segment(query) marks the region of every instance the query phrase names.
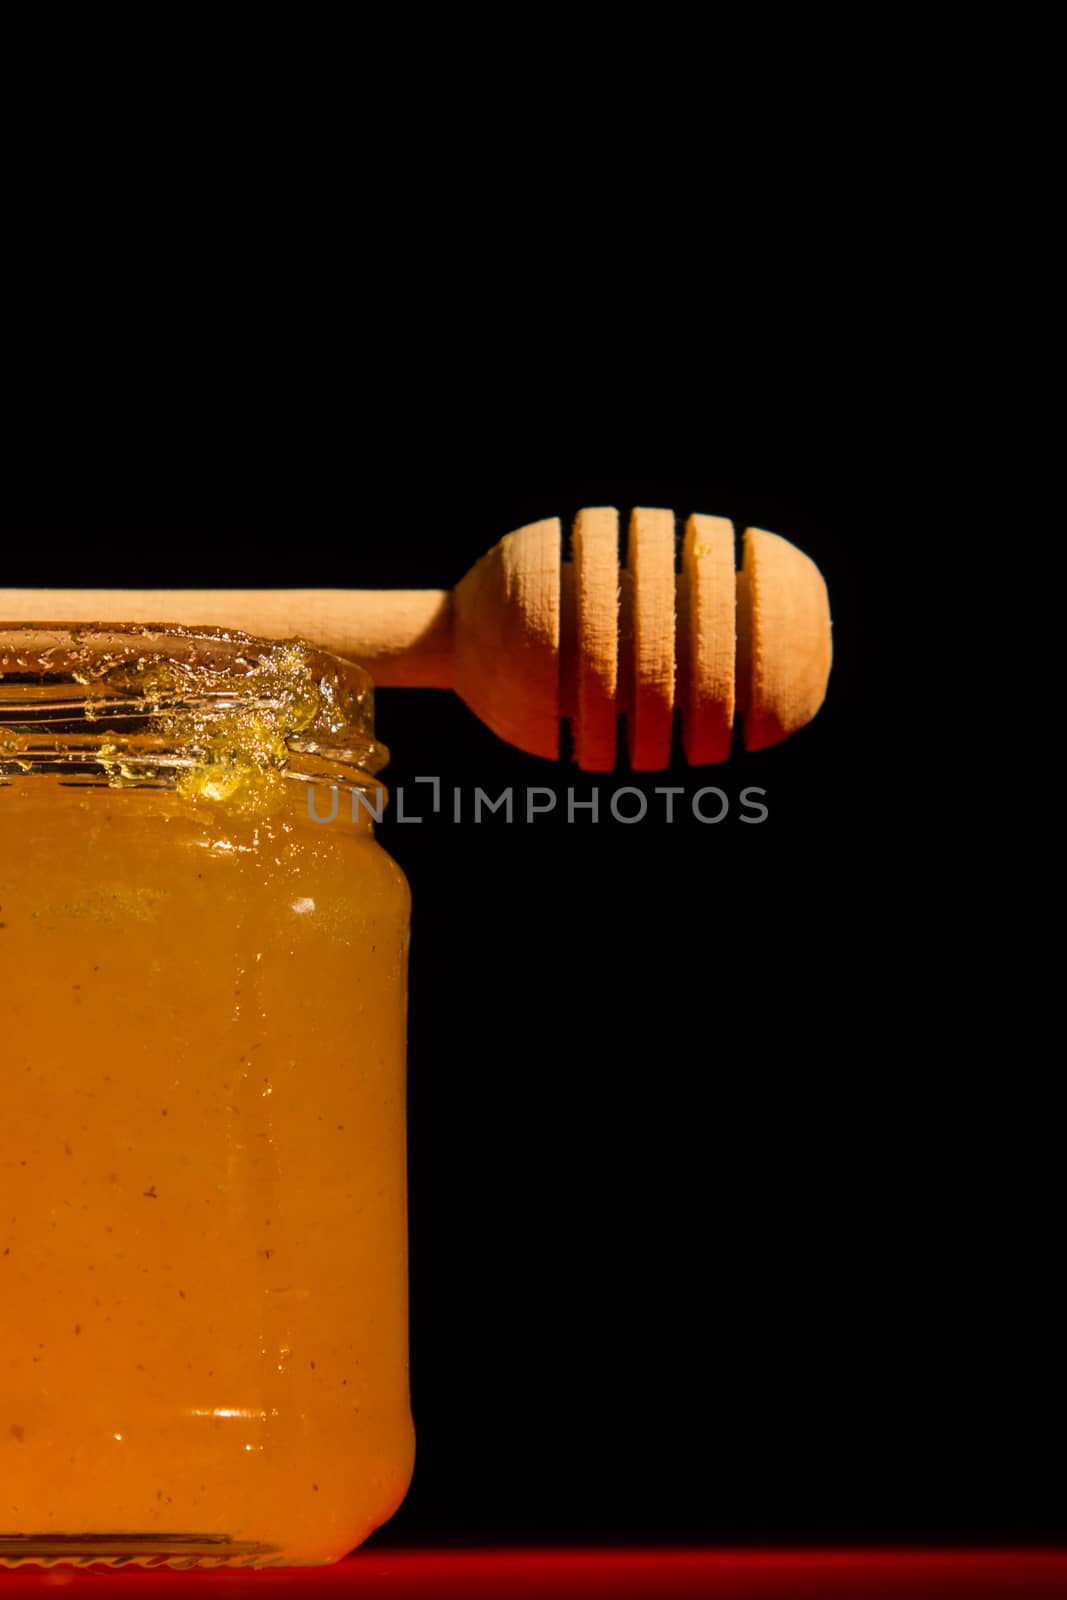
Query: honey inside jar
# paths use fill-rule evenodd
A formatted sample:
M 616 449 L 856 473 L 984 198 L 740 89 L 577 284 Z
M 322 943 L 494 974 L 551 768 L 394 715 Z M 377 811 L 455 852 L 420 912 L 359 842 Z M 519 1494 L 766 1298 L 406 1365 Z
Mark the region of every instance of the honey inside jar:
M 0 629 L 0 1565 L 53 1559 L 182 1564 L 314 1564 L 338 1559 L 396 1510 L 410 1479 L 414 1449 L 408 1385 L 405 1139 L 405 1026 L 409 894 L 403 874 L 374 840 L 371 815 L 380 805 L 369 680 L 356 668 L 298 645 L 273 645 L 215 631 Z

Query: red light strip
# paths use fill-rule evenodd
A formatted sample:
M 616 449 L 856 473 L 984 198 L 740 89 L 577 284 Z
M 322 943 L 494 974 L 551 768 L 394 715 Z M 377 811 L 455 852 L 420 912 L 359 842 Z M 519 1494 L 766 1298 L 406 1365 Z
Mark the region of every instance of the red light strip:
M 62 1597 L 87 1592 L 101 1600 L 184 1595 L 244 1597 L 353 1596 L 355 1600 L 508 1600 L 572 1600 L 787 1600 L 892 1600 L 904 1596 L 928 1600 L 959 1596 L 971 1600 L 1063 1600 L 1067 1593 L 1067 1550 L 809 1550 L 803 1551 L 599 1549 L 549 1550 L 504 1549 L 440 1551 L 378 1550 L 369 1547 L 333 1567 L 254 1571 L 87 1570 L 64 1567 L 0 1570 L 0 1600 L 32 1595 Z

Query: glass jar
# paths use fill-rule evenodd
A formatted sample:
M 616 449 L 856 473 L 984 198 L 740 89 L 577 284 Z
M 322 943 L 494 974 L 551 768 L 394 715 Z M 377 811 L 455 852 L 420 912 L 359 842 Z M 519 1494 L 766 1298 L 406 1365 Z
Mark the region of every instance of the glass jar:
M 374 776 L 387 754 L 374 740 L 372 686 L 362 670 L 299 643 L 270 643 L 215 629 L 0 627 L 0 1566 L 53 1559 L 180 1566 L 321 1564 L 340 1558 L 394 1512 L 410 1483 L 414 1448 L 407 1366 L 405 1047 L 409 891 L 403 874 L 373 839 L 384 792 Z

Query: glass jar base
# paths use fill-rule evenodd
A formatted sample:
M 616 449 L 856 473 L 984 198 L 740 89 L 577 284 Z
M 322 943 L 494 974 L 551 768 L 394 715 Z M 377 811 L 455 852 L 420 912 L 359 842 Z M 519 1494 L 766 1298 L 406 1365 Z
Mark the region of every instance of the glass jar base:
M 278 1547 L 251 1541 L 238 1541 L 221 1534 L 116 1532 L 106 1533 L 0 1535 L 0 1569 L 29 1565 L 52 1566 L 62 1562 L 82 1567 L 97 1563 L 113 1569 L 125 1566 L 191 1568 L 275 1566 L 288 1563 Z

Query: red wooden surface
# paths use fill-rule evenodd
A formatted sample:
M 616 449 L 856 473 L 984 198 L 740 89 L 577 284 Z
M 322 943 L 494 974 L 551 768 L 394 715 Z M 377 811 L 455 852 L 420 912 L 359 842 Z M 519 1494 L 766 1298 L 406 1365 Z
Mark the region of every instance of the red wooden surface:
M 324 1596 L 400 1600 L 432 1595 L 439 1600 L 501 1600 L 513 1597 L 597 1597 L 607 1600 L 677 1600 L 697 1596 L 720 1600 L 889 1600 L 901 1595 L 927 1600 L 958 1596 L 973 1600 L 1029 1600 L 1033 1597 L 1067 1597 L 1067 1551 L 748 1551 L 591 1549 L 565 1550 L 374 1551 L 372 1546 L 329 1568 L 254 1572 L 144 1570 L 129 1568 L 118 1572 L 69 1568 L 0 1570 L 0 1600 L 18 1596 L 123 1597 L 171 1597 L 182 1600 L 185 1595 L 244 1597 Z

